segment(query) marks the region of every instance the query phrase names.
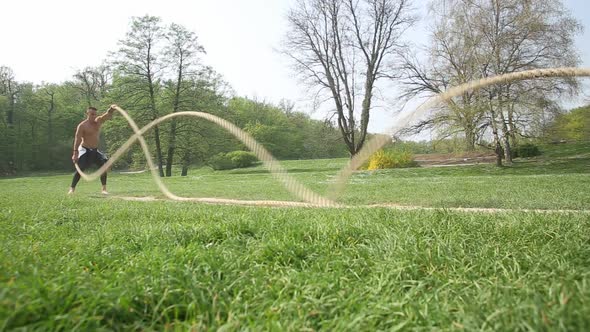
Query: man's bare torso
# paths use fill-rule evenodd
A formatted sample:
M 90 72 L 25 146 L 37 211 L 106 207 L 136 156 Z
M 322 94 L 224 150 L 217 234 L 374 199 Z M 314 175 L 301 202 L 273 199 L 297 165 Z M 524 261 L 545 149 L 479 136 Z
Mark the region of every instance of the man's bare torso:
M 81 145 L 85 147 L 94 149 L 98 147 L 101 123 L 87 119 L 79 124 L 79 128 L 82 137 L 82 141 Z

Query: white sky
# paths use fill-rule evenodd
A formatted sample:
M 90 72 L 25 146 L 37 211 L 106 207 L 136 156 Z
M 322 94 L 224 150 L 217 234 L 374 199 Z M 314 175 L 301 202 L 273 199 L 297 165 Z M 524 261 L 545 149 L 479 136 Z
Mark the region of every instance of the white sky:
M 1 37 L 0 64 L 12 68 L 18 81 L 59 83 L 70 79 L 77 69 L 99 65 L 106 57 L 108 52 L 116 50 L 118 40 L 122 39 L 127 31 L 132 16 L 152 15 L 161 17 L 164 24 L 178 23 L 195 32 L 207 53 L 203 60 L 205 64 L 210 65 L 225 78 L 239 95 L 277 103 L 284 98 L 295 102 L 298 110 L 307 112 L 309 97 L 291 72 L 286 58 L 275 51 L 285 34 L 286 24 L 285 14 L 290 6 L 294 5 L 294 0 L 113 0 L 94 1 L 79 0 L 12 0 L 3 3 L 0 24 Z M 584 67 L 590 67 L 590 0 L 565 0 L 565 5 L 585 27 L 585 33 L 577 38 L 577 45 L 581 52 Z M 391 111 L 379 110 L 374 113 L 369 130 L 375 132 L 383 131 L 395 122 L 395 116 Z M 420 44 L 427 42 L 423 22 L 408 33 L 413 42 Z M 423 15 L 425 0 L 417 0 L 418 13 Z M 322 114 L 314 114 L 315 119 Z

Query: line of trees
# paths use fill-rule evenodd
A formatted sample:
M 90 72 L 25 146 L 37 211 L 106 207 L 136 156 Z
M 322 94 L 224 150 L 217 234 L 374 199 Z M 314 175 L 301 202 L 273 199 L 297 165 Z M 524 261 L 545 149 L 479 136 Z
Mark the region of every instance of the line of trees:
M 516 0 L 436 0 L 430 2 L 431 41 L 427 49 L 428 61 L 418 60 L 415 54 L 406 53 L 404 69 L 404 98 L 413 98 L 420 95 L 438 94 L 450 87 L 478 79 L 525 70 L 565 66 L 570 67 L 577 66 L 580 60 L 574 45 L 574 36 L 583 29 L 564 7 L 561 0 L 528 1 Z M 557 102 L 558 98 L 578 91 L 578 82 L 574 79 L 541 79 L 500 84 L 475 91 L 470 91 L 450 101 L 428 117 L 408 130 L 414 133 L 427 129 L 438 131 L 441 136 L 450 137 L 459 133 L 465 138 L 466 150 L 472 150 L 484 141 L 492 141 L 492 147 L 496 153 L 498 165 L 512 163 L 511 149 L 523 138 L 542 136 L 550 121 L 562 112 Z
M 198 42 L 196 34 L 177 24 L 164 25 L 157 16 L 132 17 L 129 31 L 102 66 L 84 68 L 74 73 L 71 80 L 61 84 L 19 82 L 10 68 L 0 66 L 0 173 L 11 174 L 26 170 L 68 170 L 72 168 L 70 159 L 74 128 L 84 117 L 86 108 L 91 105 L 104 110 L 110 103 L 116 103 L 128 110 L 140 127 L 165 114 L 183 111 L 209 112 L 229 120 L 248 131 L 277 157 L 282 159 L 343 157 L 347 154 L 337 129 L 328 121 L 313 120 L 308 115 L 294 111 L 293 105 L 287 102 L 276 105 L 234 96 L 229 86 L 213 68 L 203 65 L 199 57 L 206 51 Z M 161 176 L 172 176 L 172 165 L 182 165 L 182 174 L 186 176 L 189 165 L 205 163 L 214 154 L 244 149 L 243 145 L 221 129 L 203 120 L 173 118 L 170 122 L 159 125 L 149 132 L 148 136 Z M 123 117 L 116 117 L 103 127 L 102 148 L 112 154 L 132 133 Z M 144 167 L 145 159 L 139 147 L 135 145 L 115 167 Z

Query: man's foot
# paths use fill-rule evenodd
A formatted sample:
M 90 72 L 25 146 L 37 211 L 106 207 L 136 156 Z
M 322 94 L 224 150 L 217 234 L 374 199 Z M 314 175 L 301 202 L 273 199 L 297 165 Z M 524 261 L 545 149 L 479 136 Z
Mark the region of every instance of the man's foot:
M 108 195 L 109 194 L 107 190 L 105 189 L 104 189 L 100 192 L 104 195 Z
M 70 188 L 68 192 L 68 195 L 74 194 L 74 189 L 72 188 Z

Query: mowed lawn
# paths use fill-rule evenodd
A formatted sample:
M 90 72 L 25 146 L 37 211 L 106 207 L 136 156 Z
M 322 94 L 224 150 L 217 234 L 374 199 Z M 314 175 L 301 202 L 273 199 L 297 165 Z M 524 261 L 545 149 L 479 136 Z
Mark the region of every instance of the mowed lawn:
M 556 150 L 534 159 L 518 161 L 513 167 L 500 169 L 490 165 L 407 169 L 355 173 L 339 202 L 359 207 L 338 209 L 238 207 L 164 201 L 146 202 L 123 201 L 116 196 L 161 196 L 148 174 L 109 174 L 110 198 L 99 195 L 100 182 L 81 183 L 75 197 L 65 195 L 71 175 L 39 174 L 22 178 L 0 179 L 0 330 L 24 329 L 29 330 L 305 330 L 590 330 L 590 214 L 584 211 L 590 204 L 590 156 L 586 150 L 563 154 Z M 191 170 L 188 177 L 165 179 L 171 190 L 185 196 L 288 200 L 295 200 L 260 167 L 229 171 Z M 347 160 L 285 161 L 291 175 L 321 194 L 327 191 L 337 171 Z M 369 204 L 393 204 L 441 207 L 437 210 L 403 211 L 362 206 Z M 495 213 L 454 212 L 450 207 L 494 207 L 516 211 Z M 580 210 L 563 213 L 522 212 L 517 209 Z

